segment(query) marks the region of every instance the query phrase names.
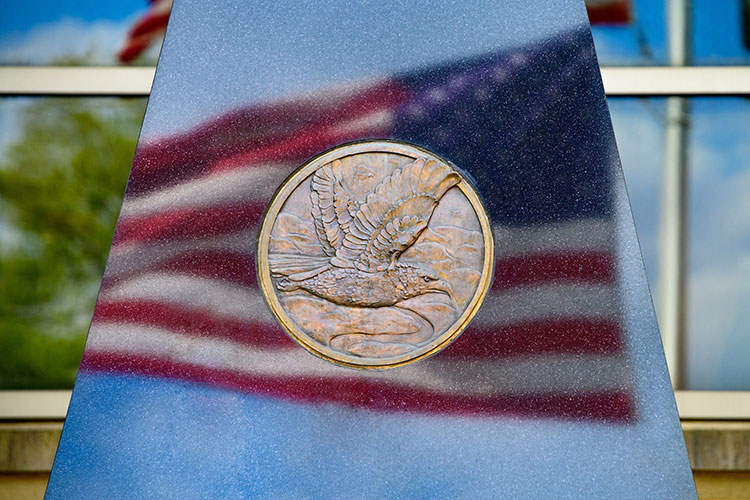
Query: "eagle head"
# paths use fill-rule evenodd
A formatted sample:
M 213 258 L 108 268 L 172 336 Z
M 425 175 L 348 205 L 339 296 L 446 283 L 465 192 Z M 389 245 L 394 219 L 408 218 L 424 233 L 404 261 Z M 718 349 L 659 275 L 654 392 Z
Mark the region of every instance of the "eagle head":
M 400 264 L 396 267 L 401 282 L 406 286 L 406 298 L 414 297 L 428 293 L 442 293 L 447 295 L 454 301 L 452 288 L 448 282 L 444 280 L 434 271 L 421 266 L 410 264 Z

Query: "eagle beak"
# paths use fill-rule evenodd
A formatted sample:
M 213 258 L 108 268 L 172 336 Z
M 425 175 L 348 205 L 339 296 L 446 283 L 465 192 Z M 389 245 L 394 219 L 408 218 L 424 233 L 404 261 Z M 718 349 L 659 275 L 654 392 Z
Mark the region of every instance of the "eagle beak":
M 432 284 L 431 290 L 436 292 L 443 293 L 447 294 L 455 303 L 455 297 L 454 299 L 453 291 L 449 283 L 443 280 L 439 280 Z

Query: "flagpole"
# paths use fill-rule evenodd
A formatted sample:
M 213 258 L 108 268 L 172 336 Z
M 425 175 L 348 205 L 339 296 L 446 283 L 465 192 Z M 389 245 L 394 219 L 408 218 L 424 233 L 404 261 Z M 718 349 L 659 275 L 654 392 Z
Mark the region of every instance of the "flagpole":
M 679 389 L 684 387 L 684 372 L 686 317 L 686 242 L 687 217 L 686 213 L 687 175 L 687 137 L 689 126 L 689 104 L 686 98 L 674 96 L 667 98 L 666 109 L 665 159 L 663 178 L 661 204 L 660 288 L 659 315 L 661 333 L 673 387 Z M 686 66 L 690 60 L 690 19 L 691 0 L 669 0 L 668 7 L 669 61 L 670 66 Z

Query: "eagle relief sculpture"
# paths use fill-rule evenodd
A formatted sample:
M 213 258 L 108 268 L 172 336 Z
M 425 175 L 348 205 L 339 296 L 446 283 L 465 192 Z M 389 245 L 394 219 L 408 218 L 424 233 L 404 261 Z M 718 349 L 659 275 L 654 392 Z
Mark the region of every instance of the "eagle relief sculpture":
M 266 297 L 272 309 L 295 339 L 310 350 L 326 358 L 355 366 L 389 366 L 427 355 L 448 344 L 468 324 L 467 307 L 476 308 L 485 290 L 480 290 L 480 282 L 487 271 L 488 223 L 482 225 L 477 207 L 487 219 L 474 192 L 469 193 L 476 201 L 476 208 L 465 193 L 471 189 L 458 171 L 448 164 L 406 145 L 406 151 L 363 151 L 360 143 L 350 155 L 346 150 L 302 168 L 284 184 L 270 206 L 265 219 L 274 218 L 273 222 L 262 226 L 260 239 L 266 271 Z M 396 148 L 391 142 L 386 149 Z

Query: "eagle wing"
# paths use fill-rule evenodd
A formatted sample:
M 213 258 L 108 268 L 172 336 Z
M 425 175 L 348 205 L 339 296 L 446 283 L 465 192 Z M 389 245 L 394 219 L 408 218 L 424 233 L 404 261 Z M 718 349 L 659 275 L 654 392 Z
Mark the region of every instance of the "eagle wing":
M 317 170 L 313 176 L 311 186 L 312 216 L 317 236 L 323 247 L 324 252 L 328 257 L 333 257 L 341 246 L 344 239 L 349 230 L 354 214 L 358 211 L 359 207 L 356 200 L 342 182 L 342 167 L 340 159 L 334 161 Z
M 372 272 L 387 269 L 408 247 L 413 244 L 426 227 L 433 212 L 439 201 L 448 190 L 460 182 L 460 176 L 449 167 L 434 160 L 419 159 L 394 172 L 382 181 L 368 197 L 353 217 L 332 262 L 340 266 L 355 267 L 361 270 Z

